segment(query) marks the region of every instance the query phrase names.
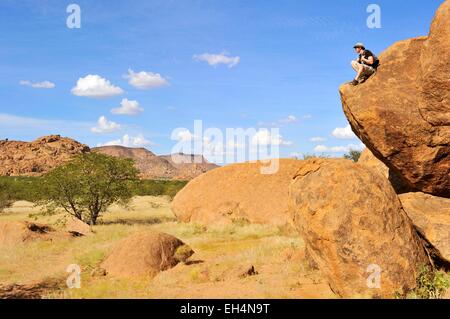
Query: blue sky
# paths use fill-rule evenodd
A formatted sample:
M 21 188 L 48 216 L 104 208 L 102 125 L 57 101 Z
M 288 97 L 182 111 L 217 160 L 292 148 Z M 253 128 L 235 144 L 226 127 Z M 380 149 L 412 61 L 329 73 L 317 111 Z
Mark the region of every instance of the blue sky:
M 228 128 L 279 128 L 279 136 L 274 137 L 281 147 L 281 157 L 309 153 L 325 153 L 338 156 L 350 145 L 358 146 L 360 142 L 350 136 L 345 128 L 348 124 L 342 111 L 338 90 L 339 84 L 352 79 L 354 75 L 349 63 L 354 57 L 352 45 L 360 40 L 377 55 L 398 40 L 427 34 L 431 20 L 441 0 L 418 1 L 396 0 L 371 1 L 353 0 L 331 1 L 320 0 L 239 1 L 191 0 L 75 1 L 81 9 L 81 29 L 69 29 L 66 25 L 68 2 L 58 0 L 26 1 L 0 0 L 0 90 L 2 101 L 0 108 L 0 138 L 31 140 L 43 135 L 56 134 L 71 137 L 91 146 L 108 143 L 120 143 L 132 146 L 144 146 L 159 154 L 170 153 L 177 141 L 170 139 L 175 128 L 187 128 L 193 134 L 194 120 L 202 120 L 205 128 L 214 127 L 224 131 Z M 367 27 L 367 6 L 372 3 L 380 5 L 382 28 L 373 30 Z M 215 58 L 224 63 L 214 65 Z M 125 107 L 117 112 L 122 102 Z M 102 116 L 102 126 L 97 123 Z

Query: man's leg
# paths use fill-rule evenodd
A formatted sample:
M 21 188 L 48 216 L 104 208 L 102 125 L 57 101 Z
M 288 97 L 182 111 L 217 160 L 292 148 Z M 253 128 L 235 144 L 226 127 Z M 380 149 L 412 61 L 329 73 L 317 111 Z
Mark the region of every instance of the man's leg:
M 357 73 L 356 77 L 355 78 L 356 81 L 360 81 L 359 80 L 364 70 L 363 65 L 360 63 L 356 61 L 352 61 L 352 63 L 351 63 L 353 68 Z
M 362 68 L 362 72 L 360 80 L 359 78 L 360 83 L 362 83 L 366 81 L 368 79 L 375 73 L 375 69 L 369 66 L 363 65 Z

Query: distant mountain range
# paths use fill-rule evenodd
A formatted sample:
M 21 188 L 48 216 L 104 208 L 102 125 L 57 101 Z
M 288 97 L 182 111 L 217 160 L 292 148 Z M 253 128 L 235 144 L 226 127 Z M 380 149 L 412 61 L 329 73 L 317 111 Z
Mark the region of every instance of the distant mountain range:
M 134 160 L 138 169 L 141 173 L 141 178 L 152 179 L 160 178 L 165 179 L 190 180 L 210 170 L 218 167 L 217 165 L 210 163 L 201 155 L 176 154 L 159 156 L 144 148 L 129 148 L 121 146 L 106 146 L 102 147 L 93 148 L 92 151 L 112 156 L 124 158 L 130 158 Z
M 90 149 L 87 145 L 82 144 L 75 140 L 57 135 L 44 136 L 32 142 L 0 140 L 0 176 L 38 176 L 47 172 L 68 161 L 73 155 L 90 152 L 96 152 L 112 156 L 123 158 L 130 158 L 134 160 L 136 167 L 140 172 L 141 178 L 150 179 L 165 179 L 188 180 L 192 179 L 205 172 L 218 167 L 217 165 L 210 163 L 201 155 L 179 154 L 159 156 L 144 148 L 131 148 L 120 146 L 110 146 L 98 147 Z

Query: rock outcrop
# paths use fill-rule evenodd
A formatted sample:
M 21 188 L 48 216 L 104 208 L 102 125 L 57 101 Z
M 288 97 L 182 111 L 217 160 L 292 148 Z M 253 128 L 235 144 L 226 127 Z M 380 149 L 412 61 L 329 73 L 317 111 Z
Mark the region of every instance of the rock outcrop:
M 376 158 L 370 150 L 366 148 L 361 155 L 358 164 L 362 165 L 370 169 L 371 169 L 380 174 L 389 180 L 391 184 L 394 188 L 397 194 L 399 194 L 407 192 L 411 192 L 411 188 L 407 186 L 397 174 L 390 169 L 382 162 Z
M 441 261 L 450 265 L 450 199 L 437 197 L 419 192 L 414 193 L 408 193 L 399 195 L 400 200 L 406 213 L 411 219 L 413 223 L 424 239 L 427 242 L 431 245 L 430 252 L 435 255 L 438 263 Z
M 420 37 L 396 43 L 380 55 L 381 65 L 375 75 L 364 84 L 356 87 L 344 85 L 340 88 L 340 92 L 344 111 L 355 133 L 373 153 L 379 159 L 402 178 L 409 186 L 420 191 L 442 197 L 450 197 L 450 82 L 447 77 L 450 72 L 450 31 L 450 0 L 446 0 L 439 9 L 435 17 L 428 37 Z
M 53 135 L 40 138 L 32 142 L 10 141 L 0 140 L 0 176 L 39 176 L 70 160 L 74 155 L 89 152 L 89 147 L 74 140 L 69 138 L 65 138 L 58 135 Z
M 163 179 L 190 180 L 208 171 L 218 167 L 217 165 L 210 163 L 201 156 L 188 155 L 182 154 L 159 156 L 144 148 L 131 148 L 119 146 L 109 146 L 94 148 L 90 149 L 87 145 L 82 144 L 72 139 L 59 136 L 59 135 L 44 136 L 32 142 L 0 140 L 0 176 L 40 176 L 65 163 L 71 159 L 76 155 L 93 151 L 112 156 L 123 158 L 130 158 L 134 160 L 137 169 L 139 170 L 141 178 L 150 179 Z
M 299 170 L 290 188 L 290 210 L 293 222 L 305 242 L 307 255 L 314 265 L 318 267 L 327 279 L 334 292 L 344 298 L 364 297 L 381 298 L 393 298 L 395 293 L 404 293 L 415 287 L 417 273 L 421 265 L 430 263 L 411 222 L 402 209 L 396 194 L 386 178 L 372 170 L 347 160 L 334 160 L 316 159 L 307 161 Z
M 156 232 L 144 232 L 133 235 L 124 240 L 115 247 L 111 253 L 101 265 L 101 268 L 105 269 L 107 274 L 114 277 L 154 276 L 158 273 L 176 266 L 179 262 L 183 262 L 194 253 L 190 247 L 186 245 L 180 240 L 170 235 Z
M 80 236 L 82 234 L 55 230 L 55 229 L 47 225 L 38 224 L 29 222 L 15 221 L 0 221 L 0 246 L 10 246 L 35 241 L 52 241 L 72 238 Z
M 186 180 L 190 180 L 208 171 L 218 167 L 217 165 L 208 162 L 203 156 L 179 154 L 159 156 L 144 148 L 131 148 L 120 146 L 105 146 L 101 147 L 93 148 L 92 151 L 112 156 L 123 158 L 130 158 L 134 160 L 137 169 L 139 170 L 141 178 L 150 179 L 165 179 Z
M 66 231 L 73 234 L 79 234 L 83 236 L 87 236 L 92 234 L 93 233 L 90 225 L 78 219 L 71 216 L 68 216 L 65 225 L 65 231 Z
M 262 162 L 235 164 L 215 169 L 202 175 L 191 181 L 177 194 L 172 203 L 172 210 L 181 222 L 195 222 L 205 225 L 220 223 L 229 223 L 235 221 L 244 221 L 255 223 L 282 226 L 289 224 L 288 213 L 288 189 L 293 177 L 298 169 L 302 165 L 302 161 L 285 159 L 279 161 L 279 171 L 274 174 L 261 174 Z

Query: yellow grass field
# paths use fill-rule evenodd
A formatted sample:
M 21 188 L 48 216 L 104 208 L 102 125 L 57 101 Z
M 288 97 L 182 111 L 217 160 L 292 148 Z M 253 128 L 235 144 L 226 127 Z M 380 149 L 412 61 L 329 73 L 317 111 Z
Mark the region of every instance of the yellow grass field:
M 307 298 L 335 298 L 334 294 L 316 271 L 309 268 L 304 261 L 303 243 L 298 237 L 286 230 L 262 225 L 236 224 L 206 228 L 195 224 L 179 223 L 171 211 L 169 199 L 165 197 L 153 197 L 147 196 L 134 198 L 129 208 L 123 208 L 114 206 L 102 217 L 99 225 L 93 227 L 94 234 L 80 238 L 64 239 L 52 242 L 31 242 L 8 247 L 0 247 L 0 288 L 15 284 L 19 287 L 29 285 L 34 286 L 48 282 L 56 283 L 52 289 L 48 289 L 40 297 L 47 298 Z M 154 230 L 171 234 L 191 246 L 195 253 L 186 264 L 181 264 L 152 278 L 115 279 L 108 276 L 94 276 L 92 273 L 120 240 L 132 234 L 147 230 Z M 57 227 L 63 215 L 31 217 L 29 213 L 35 213 L 39 210 L 27 202 L 16 202 L 13 207 L 0 214 L 0 221 L 28 220 Z M 65 271 L 70 264 L 77 264 L 82 268 L 81 288 L 69 289 L 65 283 L 69 274 Z M 258 274 L 242 278 L 239 273 L 253 265 Z

